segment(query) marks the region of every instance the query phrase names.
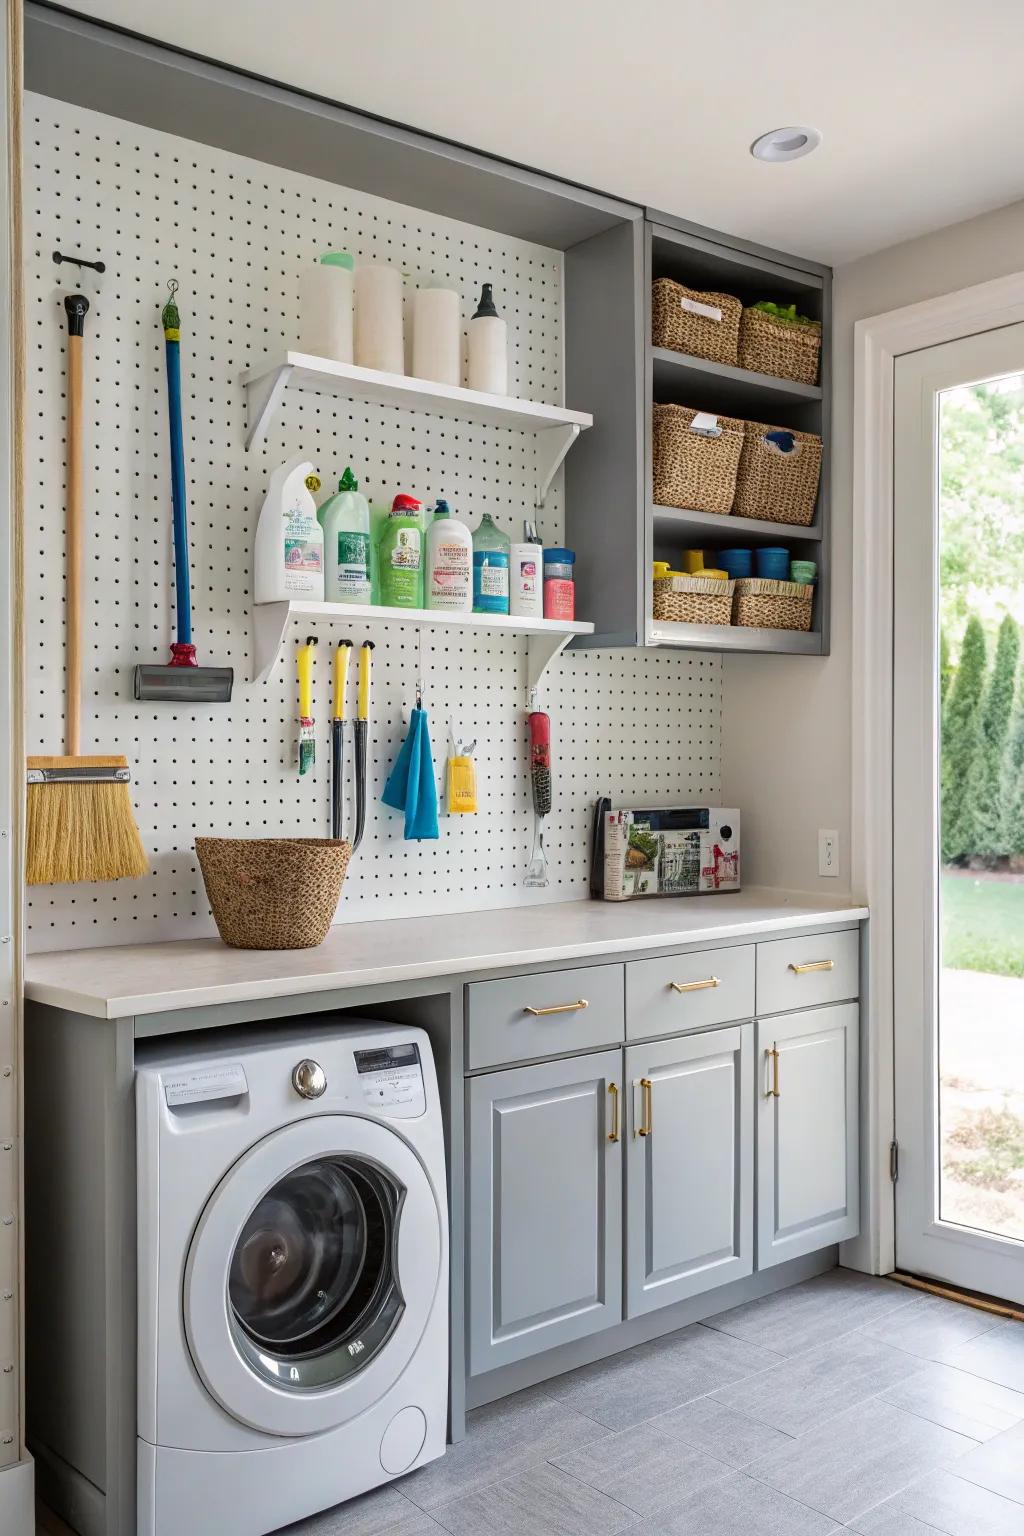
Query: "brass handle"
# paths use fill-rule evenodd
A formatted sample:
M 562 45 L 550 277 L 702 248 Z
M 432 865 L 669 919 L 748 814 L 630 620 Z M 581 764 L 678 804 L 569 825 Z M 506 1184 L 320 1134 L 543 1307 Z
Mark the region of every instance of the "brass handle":
M 771 1086 L 766 1087 L 764 1096 L 779 1098 L 780 1094 L 779 1087 L 779 1053 L 776 1047 L 765 1048 L 766 1078 L 768 1064 L 771 1063 Z
M 620 1139 L 620 1108 L 619 1089 L 617 1084 L 613 1082 L 608 1084 L 608 1093 L 611 1098 L 612 1108 L 612 1128 L 607 1137 L 609 1143 L 617 1143 Z
M 642 1137 L 650 1136 L 653 1131 L 653 1084 L 651 1079 L 645 1077 L 640 1080 L 640 1084 L 642 1096 L 642 1110 L 641 1123 L 636 1134 Z
M 799 975 L 814 972 L 830 971 L 834 969 L 834 963 L 832 959 L 798 964 L 791 963 L 788 968 L 795 974 Z
M 720 985 L 720 979 L 713 976 L 705 979 L 681 983 L 677 982 L 670 982 L 669 987 L 677 993 L 688 993 L 707 989 L 716 988 Z
M 526 1014 L 536 1017 L 546 1016 L 587 1009 L 590 1002 L 586 999 L 580 999 L 573 1002 L 539 1008 L 527 1006 L 523 1009 Z

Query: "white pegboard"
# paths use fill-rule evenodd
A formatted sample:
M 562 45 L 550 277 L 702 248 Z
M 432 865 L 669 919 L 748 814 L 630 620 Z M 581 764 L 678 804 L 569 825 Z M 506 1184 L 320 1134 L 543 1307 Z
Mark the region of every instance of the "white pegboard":
M 320 637 L 314 706 L 321 728 L 316 771 L 300 780 L 294 770 L 295 646 L 303 636 L 293 629 L 271 679 L 251 684 L 251 538 L 271 468 L 299 450 L 307 453 L 328 486 L 349 463 L 372 499 L 385 500 L 401 489 L 428 502 L 441 494 L 474 526 L 485 509 L 514 534 L 532 512 L 534 438 L 415 412 L 290 390 L 263 446 L 246 454 L 241 370 L 296 340 L 298 271 L 319 250 L 333 247 L 401 266 L 409 290 L 430 277 L 459 287 L 467 319 L 483 280 L 491 280 L 510 331 L 510 392 L 547 403 L 562 403 L 562 256 L 548 250 L 34 95 L 26 97 L 26 242 L 29 360 L 26 539 L 28 751 L 62 751 L 63 696 L 64 295 L 77 281 L 50 259 L 55 248 L 105 260 L 105 275 L 84 274 L 79 286 L 91 300 L 85 339 L 87 500 L 83 751 L 123 752 L 131 764 L 137 816 L 153 872 L 141 881 L 30 891 L 29 942 L 35 950 L 195 936 L 215 932 L 192 849 L 195 835 L 321 835 L 328 832 L 330 661 L 336 639 L 375 640 L 370 808 L 365 840 L 350 869 L 338 918 L 355 920 L 585 896 L 590 807 L 597 793 L 662 801 L 713 800 L 720 792 L 720 658 L 608 650 L 564 654 L 548 671 L 543 701 L 553 714 L 556 789 L 547 835 L 552 885 L 538 894 L 521 886 L 532 833 L 524 727 L 525 640 L 390 624 L 309 626 Z M 179 278 L 195 641 L 201 662 L 233 665 L 237 679 L 231 706 L 137 705 L 131 695 L 135 661 L 164 661 L 173 624 L 166 397 L 160 312 L 171 276 Z M 442 819 L 438 843 L 404 843 L 400 817 L 378 803 L 414 698 L 421 659 L 439 782 L 449 718 L 463 739 L 477 738 L 480 813 Z M 546 543 L 562 537 L 562 475 L 558 475 L 540 523 Z

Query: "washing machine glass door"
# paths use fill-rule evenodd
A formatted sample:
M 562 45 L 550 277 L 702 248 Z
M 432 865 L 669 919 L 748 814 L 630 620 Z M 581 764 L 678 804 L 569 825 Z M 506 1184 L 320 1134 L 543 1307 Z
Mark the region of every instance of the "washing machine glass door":
M 437 1290 L 441 1250 L 440 1213 L 424 1169 L 406 1142 L 383 1125 L 356 1117 L 326 1115 L 308 1119 L 269 1135 L 238 1160 L 210 1198 L 196 1231 L 188 1259 L 184 1294 L 186 1330 L 196 1366 L 209 1390 L 227 1410 L 247 1424 L 278 1434 L 307 1434 L 343 1422 L 379 1399 L 401 1374 L 419 1340 Z

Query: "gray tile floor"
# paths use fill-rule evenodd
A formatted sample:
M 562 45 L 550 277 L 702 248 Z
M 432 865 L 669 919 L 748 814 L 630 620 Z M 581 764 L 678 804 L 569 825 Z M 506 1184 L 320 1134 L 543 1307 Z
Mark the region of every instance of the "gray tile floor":
M 870 1536 L 1024 1536 L 1024 1326 L 880 1280 L 839 1270 L 477 1410 L 470 1417 L 467 1439 L 435 1463 L 363 1498 L 288 1528 L 287 1536 L 615 1536 L 821 1536 L 848 1531 Z

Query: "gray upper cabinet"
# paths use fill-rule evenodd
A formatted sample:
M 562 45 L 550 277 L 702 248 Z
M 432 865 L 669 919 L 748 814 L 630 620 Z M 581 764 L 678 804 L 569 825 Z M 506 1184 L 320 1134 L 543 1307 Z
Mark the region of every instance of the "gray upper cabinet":
M 621 1269 L 622 1222 L 621 1049 L 609 1051 L 478 1076 L 467 1083 L 469 1154 L 468 1207 L 469 1369 L 474 1375 L 580 1338 L 622 1320 Z
M 859 1007 L 854 1002 L 776 1016 L 758 1023 L 758 1266 L 759 1270 L 855 1236 L 859 1229 L 858 1168 L 858 1061 Z
M 753 1070 L 753 1023 L 626 1048 L 626 1077 L 630 1102 L 627 1178 L 626 1289 L 627 1315 L 633 1317 L 698 1294 L 753 1272 L 753 1173 L 754 1151 Z

